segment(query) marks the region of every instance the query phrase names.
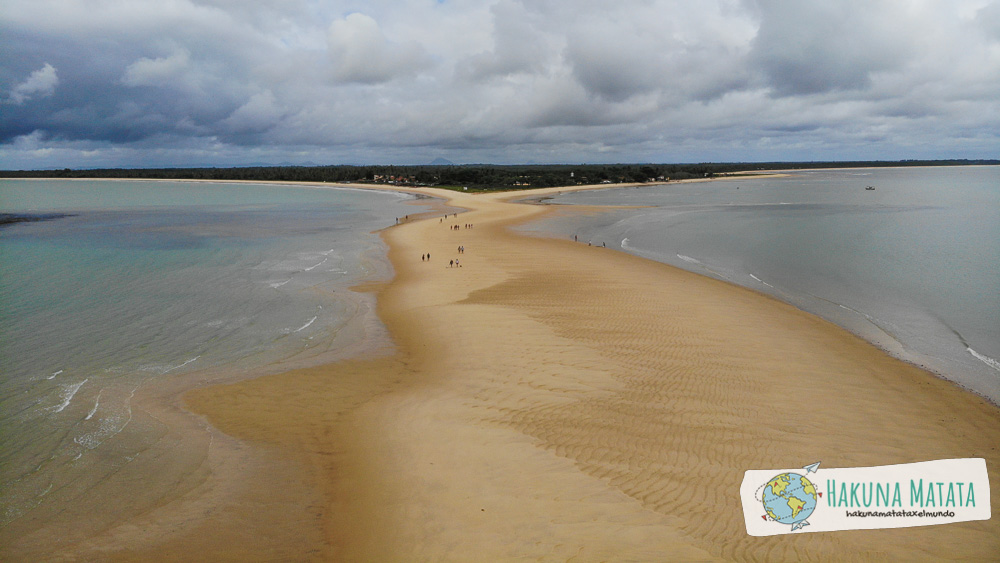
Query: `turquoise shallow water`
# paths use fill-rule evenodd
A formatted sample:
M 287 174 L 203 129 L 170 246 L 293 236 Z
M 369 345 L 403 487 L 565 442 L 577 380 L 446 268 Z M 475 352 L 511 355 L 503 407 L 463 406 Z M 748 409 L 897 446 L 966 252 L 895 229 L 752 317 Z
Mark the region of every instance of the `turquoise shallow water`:
M 371 191 L 234 184 L 78 181 L 1 181 L 0 213 L 39 214 L 58 212 L 67 216 L 0 226 L 0 526 L 17 520 L 50 503 L 69 503 L 141 454 L 160 430 L 135 418 L 134 399 L 146 387 L 191 373 L 252 373 L 278 365 L 299 365 L 372 336 L 363 326 L 373 322 L 371 298 L 347 290 L 354 284 L 391 275 L 383 243 L 373 231 L 394 224 L 396 217 L 415 212 L 412 196 Z
M 570 193 L 548 200 L 551 204 L 624 205 L 649 207 L 615 211 L 591 217 L 563 217 L 536 224 L 530 228 L 616 248 L 762 291 L 840 324 L 898 356 L 928 368 L 1000 403 L 1000 226 L 1000 167 L 962 167 L 958 168 L 906 168 L 796 172 L 785 178 L 745 179 Z

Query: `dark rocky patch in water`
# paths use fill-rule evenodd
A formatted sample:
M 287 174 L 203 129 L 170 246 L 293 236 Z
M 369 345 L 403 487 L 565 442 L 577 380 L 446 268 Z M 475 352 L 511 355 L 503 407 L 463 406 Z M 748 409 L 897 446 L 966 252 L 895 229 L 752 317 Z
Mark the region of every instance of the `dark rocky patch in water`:
M 57 213 L 32 214 L 10 213 L 0 213 L 0 228 L 7 226 L 11 224 L 26 222 L 33 222 L 59 219 L 74 216 L 69 214 Z

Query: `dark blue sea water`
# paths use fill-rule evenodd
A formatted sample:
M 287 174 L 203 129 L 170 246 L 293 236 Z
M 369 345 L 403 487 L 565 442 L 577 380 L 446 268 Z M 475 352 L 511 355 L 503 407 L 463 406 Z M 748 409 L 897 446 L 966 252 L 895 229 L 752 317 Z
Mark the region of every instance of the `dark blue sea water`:
M 570 193 L 548 200 L 551 204 L 648 206 L 640 209 L 620 209 L 590 217 L 570 216 L 548 220 L 530 228 L 602 244 L 765 292 L 842 325 L 900 357 L 927 368 L 1000 403 L 1000 231 L 1000 167 L 866 169 L 795 172 L 783 178 L 740 179 Z
M 383 244 L 374 231 L 394 224 L 394 218 L 420 210 L 409 195 L 359 190 L 205 183 L 0 180 L 0 212 L 45 220 L 0 225 L 0 527 L 42 508 L 70 504 L 139 456 L 166 431 L 154 421 L 136 416 L 135 400 L 144 389 L 197 372 L 202 381 L 317 362 L 349 346 L 378 345 L 371 297 L 348 290 L 355 284 L 392 275 Z

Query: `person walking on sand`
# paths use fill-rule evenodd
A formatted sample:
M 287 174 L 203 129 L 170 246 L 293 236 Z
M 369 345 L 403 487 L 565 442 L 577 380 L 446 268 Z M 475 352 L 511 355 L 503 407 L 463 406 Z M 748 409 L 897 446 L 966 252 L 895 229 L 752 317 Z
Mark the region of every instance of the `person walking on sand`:
M 454 260 L 450 260 L 449 265 L 450 269 L 452 267 L 454 267 Z

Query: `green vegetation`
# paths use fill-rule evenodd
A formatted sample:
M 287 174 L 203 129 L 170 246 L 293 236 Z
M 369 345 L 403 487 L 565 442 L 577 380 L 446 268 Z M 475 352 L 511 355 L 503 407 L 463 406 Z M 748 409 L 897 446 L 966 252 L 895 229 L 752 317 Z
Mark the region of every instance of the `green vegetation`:
M 721 174 L 735 174 L 766 170 L 869 167 L 988 165 L 1000 165 L 1000 160 L 906 160 L 902 161 L 802 162 L 671 164 L 591 164 L 569 165 L 503 165 L 345 166 L 209 168 L 109 169 L 72 170 L 0 171 L 0 178 L 90 178 L 240 180 L 271 182 L 289 181 L 370 183 L 433 186 L 464 191 L 506 190 L 608 183 L 640 183 L 711 177 Z

